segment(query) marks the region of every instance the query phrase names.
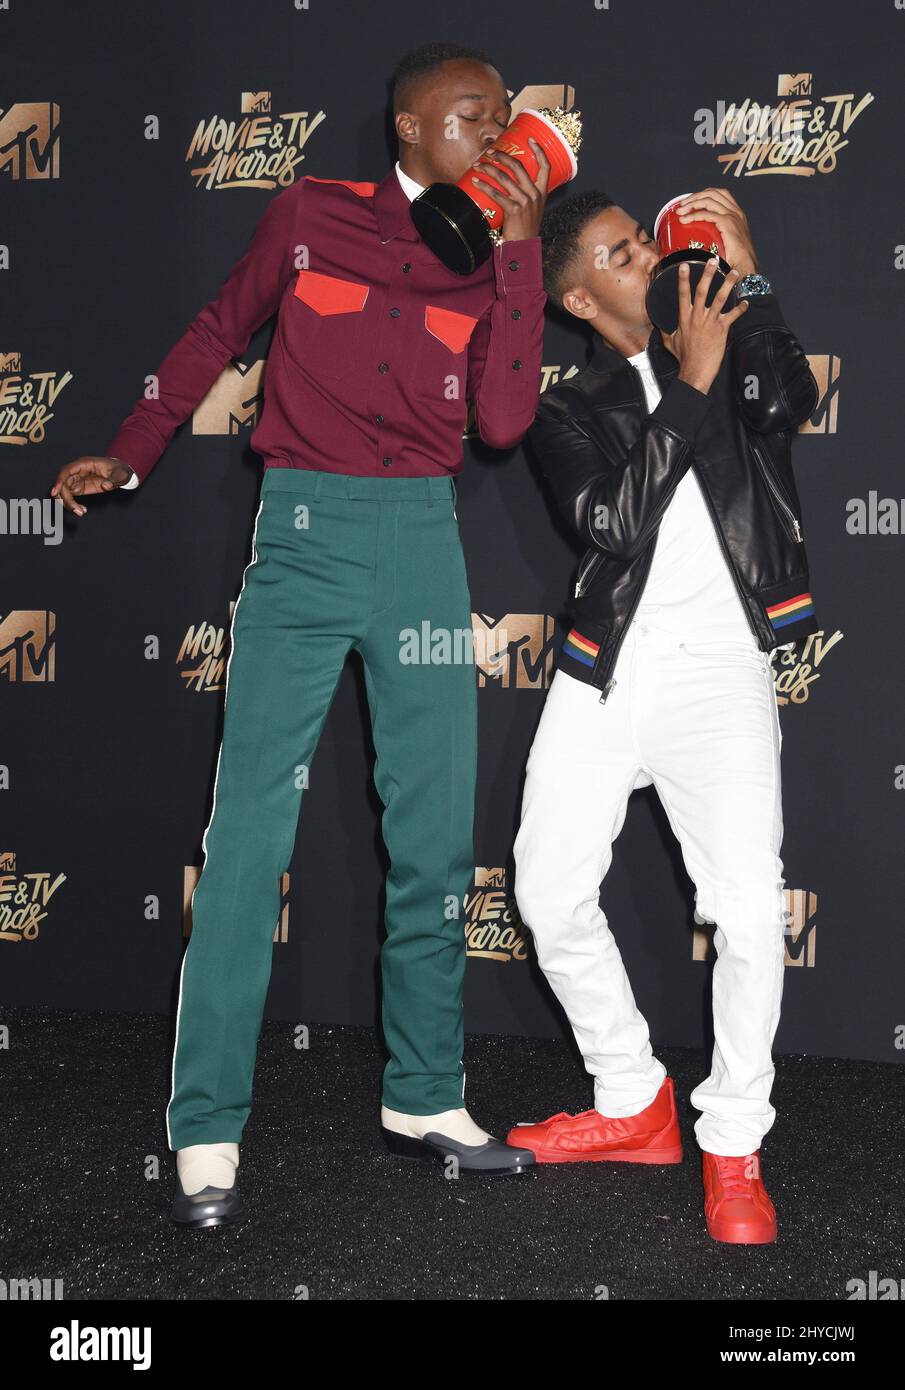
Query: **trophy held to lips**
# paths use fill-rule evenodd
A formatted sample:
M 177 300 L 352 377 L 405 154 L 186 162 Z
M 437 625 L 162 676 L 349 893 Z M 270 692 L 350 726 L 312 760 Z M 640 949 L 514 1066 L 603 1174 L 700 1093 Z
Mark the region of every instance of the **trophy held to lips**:
M 682 223 L 675 210 L 690 194 L 671 198 L 658 213 L 653 230 L 662 258 L 655 268 L 646 297 L 647 315 L 651 322 L 664 333 L 671 334 L 678 328 L 679 312 L 679 268 L 685 262 L 689 262 L 689 293 L 692 300 L 701 275 L 713 253 L 719 257 L 707 303 L 709 307 L 731 268 L 725 258 L 725 246 L 716 225 L 702 218 Z M 729 312 L 737 302 L 734 287 L 727 296 L 721 312 Z
M 435 182 L 413 199 L 410 206 L 411 216 L 422 239 L 447 268 L 460 275 L 469 275 L 490 256 L 494 245 L 502 240 L 501 229 L 504 219 L 503 209 L 473 181 L 476 176 L 505 194 L 506 186 L 498 184 L 486 166 L 470 168 L 456 184 Z M 547 192 L 573 179 L 577 171 L 576 155 L 581 143 L 580 112 L 558 108 L 522 109 L 502 134 L 484 153 L 492 156 L 493 150 L 500 150 L 520 162 L 533 182 L 540 167 L 527 138 L 534 137 L 551 163 Z

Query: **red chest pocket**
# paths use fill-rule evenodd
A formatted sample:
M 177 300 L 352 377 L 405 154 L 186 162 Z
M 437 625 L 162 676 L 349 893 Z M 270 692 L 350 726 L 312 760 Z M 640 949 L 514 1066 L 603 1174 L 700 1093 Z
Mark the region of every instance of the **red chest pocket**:
M 371 285 L 309 270 L 300 270 L 286 305 L 283 326 L 284 342 L 289 354 L 303 370 L 315 377 L 337 380 L 358 369 L 363 338 L 364 308 L 370 292 Z
M 339 278 L 308 270 L 301 270 L 294 286 L 294 295 L 323 315 L 332 315 L 360 311 L 364 306 L 370 289 L 369 285 Z
M 465 427 L 468 357 L 466 349 L 478 321 L 475 317 L 428 303 L 424 309 L 424 332 L 420 335 L 417 355 L 411 364 L 412 390 L 417 399 L 432 406 L 437 420 L 461 423 Z
M 467 345 L 478 320 L 472 316 L 428 304 L 425 308 L 425 325 L 428 331 L 454 353 L 461 353 Z

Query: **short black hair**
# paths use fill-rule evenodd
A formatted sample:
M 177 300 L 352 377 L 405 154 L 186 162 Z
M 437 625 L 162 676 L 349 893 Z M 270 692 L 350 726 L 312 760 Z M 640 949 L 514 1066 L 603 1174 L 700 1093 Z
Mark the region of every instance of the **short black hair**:
M 452 42 L 430 42 L 408 51 L 398 62 L 391 76 L 392 105 L 394 114 L 410 105 L 414 93 L 424 75 L 434 72 L 447 60 L 467 60 L 482 63 L 492 67 L 496 66 L 487 54 L 478 49 Z
M 551 302 L 558 308 L 562 308 L 562 295 L 568 287 L 577 263 L 579 252 L 579 239 L 586 225 L 598 214 L 615 205 L 613 200 L 602 190 L 597 189 L 575 193 L 546 208 L 540 226 L 543 280 L 544 288 Z

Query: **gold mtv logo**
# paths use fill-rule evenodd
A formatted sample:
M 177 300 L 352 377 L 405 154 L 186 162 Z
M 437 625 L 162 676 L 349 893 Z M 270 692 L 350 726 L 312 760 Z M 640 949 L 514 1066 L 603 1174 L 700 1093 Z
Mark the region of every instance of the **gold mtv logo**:
M 260 359 L 248 367 L 237 361 L 231 362 L 221 373 L 194 412 L 192 419 L 192 435 L 236 435 L 243 429 L 253 428 L 257 421 L 259 407 L 263 405 L 263 385 L 264 359 Z
M 201 867 L 196 865 L 184 866 L 183 937 L 190 937 L 192 928 L 191 898 L 202 872 Z M 289 909 L 288 901 L 290 877 L 287 870 L 280 877 L 280 908 L 273 938 L 275 944 L 285 943 L 288 939 Z
M 786 888 L 784 892 L 786 907 L 784 965 L 788 967 L 813 967 L 815 963 L 816 941 L 816 914 L 817 894 L 809 890 Z M 713 934 L 702 927 L 715 925 L 695 911 L 692 952 L 693 959 L 703 961 L 715 958 Z
M 16 103 L 0 114 L 0 176 L 5 175 L 15 181 L 57 179 L 60 175 L 60 106 L 54 102 Z
M 575 99 L 575 88 L 569 85 L 559 84 L 539 84 L 525 87 L 516 95 L 507 89 L 507 93 L 512 99 L 512 114 L 513 118 L 524 108 L 536 109 L 559 106 L 565 111 L 573 110 Z
M 260 114 L 270 112 L 271 108 L 271 94 L 268 90 L 260 92 L 242 92 L 241 97 L 241 113 Z
M 475 891 L 465 898 L 466 955 L 471 958 L 478 958 L 504 963 L 527 960 L 527 935 L 513 895 L 507 891 L 506 870 L 501 866 L 476 866 L 474 877 Z
M 779 74 L 777 82 L 777 96 L 803 96 L 810 95 L 812 90 L 812 73 L 796 73 L 794 74 Z
M 0 873 L 14 873 L 16 870 L 16 858 L 14 850 L 0 853 Z
M 473 624 L 475 659 L 478 670 L 478 686 L 483 687 L 492 682 L 505 688 L 547 688 L 552 673 L 555 626 L 553 619 L 548 614 L 510 613 L 497 620 L 485 614 L 473 614 Z
M 0 353 L 0 374 L 7 373 L 12 373 L 17 374 L 21 372 L 21 352 L 17 351 L 12 351 L 7 353 Z
M 835 355 L 809 355 L 808 360 L 819 389 L 819 399 L 813 416 L 799 427 L 799 433 L 816 433 L 823 434 L 836 432 L 837 423 L 839 385 L 841 366 L 840 358 Z
M 813 967 L 815 963 L 816 935 L 816 925 L 815 921 L 817 898 L 816 894 L 808 890 L 798 889 L 787 889 L 785 894 L 788 906 L 787 911 L 786 946 L 784 963 L 789 966 L 805 967 Z
M 55 680 L 55 613 L 50 610 L 15 610 L 0 621 L 0 680 L 19 683 L 46 682 Z

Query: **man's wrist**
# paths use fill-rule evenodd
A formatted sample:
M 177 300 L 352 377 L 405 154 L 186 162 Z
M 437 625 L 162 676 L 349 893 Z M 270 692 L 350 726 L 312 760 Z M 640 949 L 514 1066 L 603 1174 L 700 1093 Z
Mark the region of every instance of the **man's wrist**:
M 505 243 L 509 241 L 523 241 L 528 242 L 534 240 L 539 240 L 539 232 L 531 233 L 519 233 L 513 232 L 510 223 L 504 222 L 502 230 L 500 234 L 501 238 L 501 243 Z
M 758 273 L 758 264 L 756 258 L 753 254 L 746 254 L 733 264 L 734 267 L 742 278 L 748 275 Z
M 772 288 L 768 279 L 759 272 L 750 272 L 742 277 L 736 284 L 736 298 L 753 298 L 772 293 Z
M 692 374 L 685 375 L 680 371 L 677 375 L 677 379 L 682 381 L 701 393 L 705 395 L 709 393 L 709 390 L 713 383 L 713 377 L 706 378 Z
M 121 465 L 129 470 L 129 477 L 119 488 L 128 490 L 138 486 L 140 481 L 139 476 L 131 465 L 116 456 L 108 455 L 111 460 Z

